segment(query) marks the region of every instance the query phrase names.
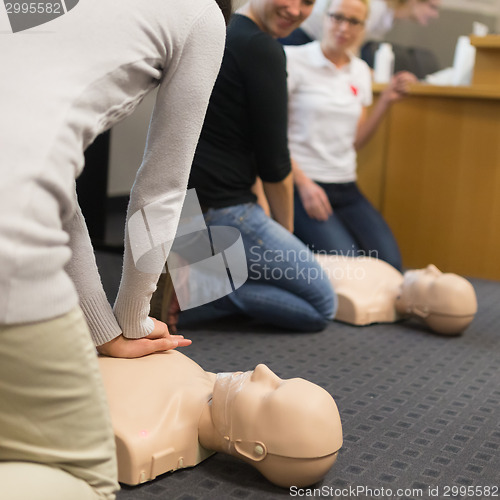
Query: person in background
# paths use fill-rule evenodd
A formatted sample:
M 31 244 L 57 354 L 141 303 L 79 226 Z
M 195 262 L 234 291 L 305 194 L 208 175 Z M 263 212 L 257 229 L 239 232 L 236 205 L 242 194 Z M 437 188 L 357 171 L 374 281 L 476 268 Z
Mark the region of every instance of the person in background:
M 362 36 L 368 13 L 368 0 L 333 0 L 329 4 L 324 20 L 324 34 L 322 40 L 299 46 L 286 46 L 289 96 L 289 142 L 294 170 L 295 194 L 295 234 L 314 251 L 354 256 L 367 254 L 386 261 L 401 270 L 401 258 L 398 246 L 386 222 L 360 191 L 356 183 L 356 153 L 372 136 L 385 113 L 393 103 L 404 96 L 410 83 L 415 82 L 415 77 L 406 71 L 396 74 L 381 95 L 372 112 L 368 115 L 367 108 L 372 102 L 371 73 L 366 63 L 352 54 L 351 49 Z
M 395 21 L 408 19 L 424 26 L 428 25 L 430 21 L 439 17 L 439 8 L 442 0 L 370 0 L 370 12 L 365 27 L 364 40 L 371 41 L 381 41 L 391 29 Z M 286 45 L 298 45 L 322 39 L 323 17 L 329 0 L 316 0 L 316 4 L 309 18 L 296 30 L 288 37 L 280 40 Z M 362 38 L 358 44 L 364 43 Z
M 80 0 L 68 11 L 50 22 L 50 27 L 32 28 L 25 33 L 2 34 L 0 94 L 0 401 L 0 498 L 14 500 L 74 500 L 113 499 L 118 488 L 114 439 L 95 350 L 117 357 L 135 357 L 188 344 L 188 340 L 170 335 L 165 324 L 148 317 L 149 302 L 159 276 L 142 273 L 135 266 L 131 253 L 130 233 L 126 238 L 123 277 L 114 312 L 108 303 L 100 281 L 88 233 L 76 200 L 75 179 L 83 169 L 85 148 L 100 134 L 131 113 L 147 92 L 159 87 L 144 158 L 132 191 L 128 217 L 152 207 L 163 216 L 167 226 L 166 237 L 173 240 L 186 189 L 189 171 L 209 98 L 223 55 L 226 24 L 215 0 L 121 0 Z M 220 7 L 230 9 L 230 2 L 222 1 Z
M 426 26 L 433 20 L 439 18 L 439 11 L 441 0 L 371 0 L 370 5 L 370 14 L 366 25 L 365 40 L 369 40 L 382 41 L 393 26 L 394 22 L 405 20 L 410 20 L 422 26 Z
M 228 28 L 226 48 L 220 73 L 213 91 L 192 167 L 189 185 L 196 190 L 208 226 L 234 226 L 240 231 L 247 256 L 249 279 L 237 290 L 213 303 L 180 314 L 179 324 L 201 317 L 205 319 L 219 315 L 242 313 L 260 322 L 297 331 L 317 331 L 323 329 L 333 317 L 336 305 L 334 293 L 327 278 L 307 248 L 293 234 L 293 183 L 287 139 L 287 94 L 285 53 L 277 38 L 286 36 L 303 22 L 312 10 L 314 0 L 249 0 L 232 18 Z M 261 208 L 252 189 L 258 175 L 261 179 L 274 221 Z

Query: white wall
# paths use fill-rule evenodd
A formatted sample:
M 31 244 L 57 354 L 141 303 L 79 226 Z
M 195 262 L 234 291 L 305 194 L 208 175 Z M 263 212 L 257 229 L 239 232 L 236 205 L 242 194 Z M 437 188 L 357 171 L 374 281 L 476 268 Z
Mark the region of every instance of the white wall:
M 409 21 L 398 21 L 386 36 L 387 41 L 407 46 L 427 48 L 435 53 L 442 68 L 452 66 L 455 48 L 459 36 L 471 34 L 474 20 L 487 25 L 492 33 L 497 29 L 499 14 L 492 8 L 500 5 L 488 5 L 484 4 L 483 8 L 471 9 L 470 4 L 476 5 L 477 0 L 468 2 L 468 8 L 462 8 L 457 4 L 462 0 L 448 0 L 447 4 L 441 10 L 439 19 L 432 22 L 426 28 Z M 494 0 L 496 4 L 500 2 L 500 0 Z M 450 5 L 452 1 L 456 5 Z
M 242 6 L 242 5 L 246 3 L 247 0 L 233 0 L 232 4 L 233 8 L 233 10 L 235 10 Z
M 445 8 L 450 8 L 465 11 L 471 11 L 487 13 L 491 14 L 500 15 L 500 0 L 442 0 L 442 6 Z
M 500 33 L 500 0 L 442 0 L 442 4 L 444 8 L 458 10 L 464 12 L 470 12 L 487 15 L 496 18 L 496 23 L 495 30 Z

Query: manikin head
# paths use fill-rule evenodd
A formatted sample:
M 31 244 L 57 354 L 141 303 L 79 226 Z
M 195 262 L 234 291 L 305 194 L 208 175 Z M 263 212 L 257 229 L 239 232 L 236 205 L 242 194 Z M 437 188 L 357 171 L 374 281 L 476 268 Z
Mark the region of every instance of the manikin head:
M 262 363 L 252 372 L 218 373 L 214 389 L 212 404 L 212 418 L 216 431 L 226 443 L 226 452 L 242 459 L 254 466 L 268 479 L 275 484 L 285 487 L 310 485 L 321 479 L 334 463 L 342 443 L 342 431 L 339 413 L 333 398 L 322 388 L 308 381 L 297 378 L 286 380 L 281 379 Z
M 289 35 L 293 31 L 311 14 L 315 0 L 250 0 L 239 11 L 254 21 L 261 30 L 277 38 L 283 38 Z
M 433 331 L 444 334 L 457 334 L 463 331 L 471 322 L 477 310 L 477 302 L 474 288 L 467 280 L 455 274 L 441 272 L 432 264 L 423 269 L 408 271 L 404 274 L 404 278 L 400 294 L 396 300 L 396 308 L 400 314 L 421 318 Z

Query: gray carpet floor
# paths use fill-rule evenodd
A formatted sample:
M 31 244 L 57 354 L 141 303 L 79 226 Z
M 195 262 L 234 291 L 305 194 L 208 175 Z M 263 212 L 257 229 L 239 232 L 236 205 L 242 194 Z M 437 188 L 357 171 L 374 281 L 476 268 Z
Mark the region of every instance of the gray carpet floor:
M 236 319 L 226 320 L 196 328 L 192 327 L 181 332 L 194 343 L 182 351 L 200 364 L 205 370 L 215 372 L 253 369 L 259 363 L 265 363 L 282 378 L 301 377 L 320 385 L 333 395 L 339 408 L 343 425 L 344 443 L 336 463 L 321 483 L 302 493 L 333 498 L 492 498 L 500 496 L 500 309 L 500 283 L 471 279 L 477 293 L 480 308 L 475 320 L 465 333 L 457 337 L 444 337 L 433 334 L 414 322 L 356 327 L 334 322 L 322 333 L 300 334 L 274 330 Z M 118 495 L 118 500 L 201 499 L 255 499 L 290 497 L 290 490 L 273 486 L 248 465 L 217 453 L 197 467 L 163 475 L 151 482 L 135 487 L 124 486 Z M 121 258 L 115 255 L 98 252 L 97 259 L 109 297 L 114 297 L 121 269 Z

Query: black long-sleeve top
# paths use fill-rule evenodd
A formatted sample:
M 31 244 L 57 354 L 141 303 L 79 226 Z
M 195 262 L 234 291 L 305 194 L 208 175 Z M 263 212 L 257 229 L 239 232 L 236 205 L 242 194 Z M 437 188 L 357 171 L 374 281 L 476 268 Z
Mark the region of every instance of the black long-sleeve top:
M 194 159 L 188 186 L 196 189 L 202 207 L 220 208 L 255 201 L 257 197 L 250 191 L 257 175 L 265 182 L 280 182 L 291 172 L 290 158 L 287 142 L 287 105 L 286 60 L 282 46 L 268 34 L 264 32 L 248 17 L 236 14 L 232 18 L 227 31 L 226 47 L 220 72 L 213 90 Z

